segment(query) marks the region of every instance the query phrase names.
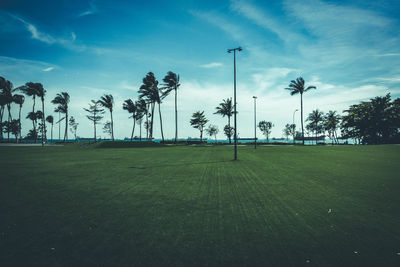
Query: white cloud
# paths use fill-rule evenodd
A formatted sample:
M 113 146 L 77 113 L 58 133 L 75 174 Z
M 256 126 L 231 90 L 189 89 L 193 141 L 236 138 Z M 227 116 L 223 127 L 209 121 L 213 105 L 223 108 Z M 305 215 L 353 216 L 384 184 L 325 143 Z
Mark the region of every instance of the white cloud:
M 42 70 L 45 72 L 48 72 L 53 70 L 55 68 L 53 67 L 49 67 Z
M 85 11 L 84 11 L 77 15 L 78 19 L 80 17 L 82 17 L 94 14 L 98 12 L 97 4 L 96 6 L 94 2 L 95 1 L 91 1 L 89 4 L 89 8 Z
M 200 67 L 205 68 L 215 68 L 223 66 L 223 64 L 219 62 L 213 62 L 211 63 L 200 65 Z

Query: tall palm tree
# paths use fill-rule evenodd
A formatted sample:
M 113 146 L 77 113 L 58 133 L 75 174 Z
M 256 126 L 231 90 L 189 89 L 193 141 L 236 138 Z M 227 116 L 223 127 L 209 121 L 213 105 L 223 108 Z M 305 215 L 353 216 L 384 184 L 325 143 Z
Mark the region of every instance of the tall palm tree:
M 28 82 L 26 84 L 17 88 L 17 90 L 19 90 L 27 96 L 29 96 L 33 98 L 33 101 L 32 112 L 35 113 L 35 103 L 36 97 L 38 93 L 38 83 Z M 32 120 L 33 126 L 33 132 L 36 133 L 36 125 L 37 121 L 36 120 Z M 37 140 L 37 134 L 35 134 L 35 144 Z
M 7 128 L 8 142 L 10 141 L 10 127 L 12 119 L 11 110 L 11 105 L 13 101 L 13 97 L 12 92 L 14 91 L 13 88 L 13 84 L 9 81 L 2 77 L 0 77 L 0 88 L 3 99 L 4 100 L 7 107 L 8 113 L 8 118 L 7 122 L 8 126 Z
M 113 96 L 111 94 L 107 95 L 106 94 L 100 98 L 99 103 L 102 106 L 108 109 L 109 109 L 111 117 L 111 132 L 112 140 L 114 141 L 113 121 L 113 117 L 112 114 L 113 110 L 114 102 Z
M 302 137 L 302 142 L 304 146 L 304 135 L 303 116 L 303 93 L 304 93 L 312 89 L 316 89 L 316 87 L 314 86 L 309 86 L 305 88 L 305 82 L 303 78 L 301 77 L 300 77 L 295 80 L 292 80 L 288 88 L 285 88 L 285 89 L 290 91 L 290 95 L 300 94 L 301 100 L 301 117 Z
M 36 94 L 39 98 L 40 97 L 42 104 L 42 127 L 41 132 L 42 132 L 41 136 L 42 140 L 42 146 L 44 146 L 44 140 L 46 135 L 45 128 L 46 128 L 45 123 L 44 103 L 44 98 L 46 91 L 41 83 L 36 83 Z
M 22 106 L 24 102 L 25 98 L 23 95 L 18 94 L 14 94 L 13 97 L 13 102 L 19 105 L 19 117 L 18 119 L 20 127 L 21 125 L 21 112 Z M 21 128 L 19 134 L 20 134 L 20 138 L 22 138 L 21 135 Z
M 127 99 L 123 104 L 123 109 L 128 111 L 128 112 L 132 114 L 130 117 L 131 118 L 133 118 L 133 126 L 131 136 L 131 142 L 133 139 L 135 129 L 136 121 L 136 115 L 137 107 L 135 103 L 130 99 Z
M 138 94 L 139 92 L 139 97 L 140 99 L 144 99 L 149 106 L 148 110 L 151 110 L 151 117 L 149 134 L 149 138 L 152 139 L 153 135 L 154 110 L 156 102 L 159 100 L 161 101 L 158 86 L 158 82 L 152 72 L 149 72 L 143 79 L 143 83 L 139 89 Z M 162 124 L 161 120 L 160 123 Z
M 8 107 L 8 104 L 10 100 L 9 94 L 6 92 L 10 91 L 8 89 L 9 85 L 9 81 L 7 81 L 4 77 L 0 77 L 0 135 L 2 140 L 3 138 L 3 121 L 4 110 L 7 105 Z
M 171 71 L 169 71 L 163 80 L 165 84 L 165 89 L 168 91 L 174 90 L 175 92 L 175 143 L 177 142 L 178 134 L 177 112 L 177 89 L 178 89 L 180 85 L 179 81 L 180 81 L 179 75 L 176 74 Z
M 46 121 L 51 124 L 51 143 L 53 143 L 53 131 L 54 117 L 51 115 L 50 115 L 46 117 Z
M 223 103 L 222 101 L 216 108 L 217 111 L 213 114 L 218 114 L 223 116 L 223 117 L 227 116 L 228 118 L 228 126 L 230 129 L 230 119 L 231 117 L 234 113 L 234 108 L 232 104 L 232 98 L 226 98 L 228 99 L 223 99 Z M 229 143 L 231 143 L 231 138 L 229 135 Z
M 54 112 L 59 112 L 65 114 L 65 123 L 64 142 L 67 140 L 68 140 L 68 106 L 70 99 L 70 97 L 68 93 L 66 92 L 60 92 L 62 93 L 58 93 L 55 98 L 51 101 L 52 104 L 59 105 L 55 108 Z

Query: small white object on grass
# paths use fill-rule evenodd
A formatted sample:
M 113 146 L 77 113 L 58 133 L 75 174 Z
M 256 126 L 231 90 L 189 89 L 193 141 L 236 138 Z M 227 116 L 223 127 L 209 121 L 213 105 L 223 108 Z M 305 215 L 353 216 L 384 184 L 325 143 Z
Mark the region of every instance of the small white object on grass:
M 310 260 L 308 259 L 307 258 L 306 263 L 310 263 Z
M 328 213 L 331 213 L 332 211 L 332 209 L 330 209 L 329 208 Z
M 354 251 L 355 254 L 358 254 L 358 251 Z

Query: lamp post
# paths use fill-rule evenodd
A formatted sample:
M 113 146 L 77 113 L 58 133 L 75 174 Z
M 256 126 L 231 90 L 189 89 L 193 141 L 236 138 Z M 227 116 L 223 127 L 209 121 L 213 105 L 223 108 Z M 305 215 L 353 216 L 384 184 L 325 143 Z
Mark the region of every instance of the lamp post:
M 295 126 L 293 129 L 293 142 L 295 145 Z M 293 121 L 292 125 L 294 126 L 295 125 L 294 122 L 294 118 L 295 114 L 298 110 L 297 108 L 293 113 Z
M 256 130 L 256 101 L 257 97 L 255 96 L 253 96 L 254 102 L 254 132 L 255 136 L 254 141 L 254 146 L 255 150 L 257 146 L 256 139 L 257 141 Z
M 228 53 L 231 53 L 233 50 L 234 56 L 234 160 L 237 160 L 237 130 L 236 107 L 236 67 L 236 51 L 240 51 L 243 49 L 240 47 L 236 48 L 227 50 Z

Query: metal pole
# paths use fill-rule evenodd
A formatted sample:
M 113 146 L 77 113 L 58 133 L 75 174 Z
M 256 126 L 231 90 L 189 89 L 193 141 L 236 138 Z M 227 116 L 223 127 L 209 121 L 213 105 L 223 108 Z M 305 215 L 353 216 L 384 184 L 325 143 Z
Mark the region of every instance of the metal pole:
M 254 146 L 255 150 L 257 147 L 257 142 L 256 144 L 257 139 L 256 132 L 256 101 L 257 97 L 255 96 L 253 96 L 254 102 L 254 132 L 255 136 L 254 143 L 255 141 Z
M 293 142 L 295 145 L 295 129 L 293 129 L 294 133 L 293 131 Z M 291 125 L 294 125 L 294 119 L 295 113 L 299 110 L 297 109 L 296 109 L 293 114 L 293 124 Z
M 243 49 L 240 47 L 232 49 L 228 49 L 228 53 L 234 52 L 234 160 L 237 160 L 237 123 L 236 112 L 237 114 L 236 107 L 237 103 L 236 102 L 236 50 L 240 51 Z

